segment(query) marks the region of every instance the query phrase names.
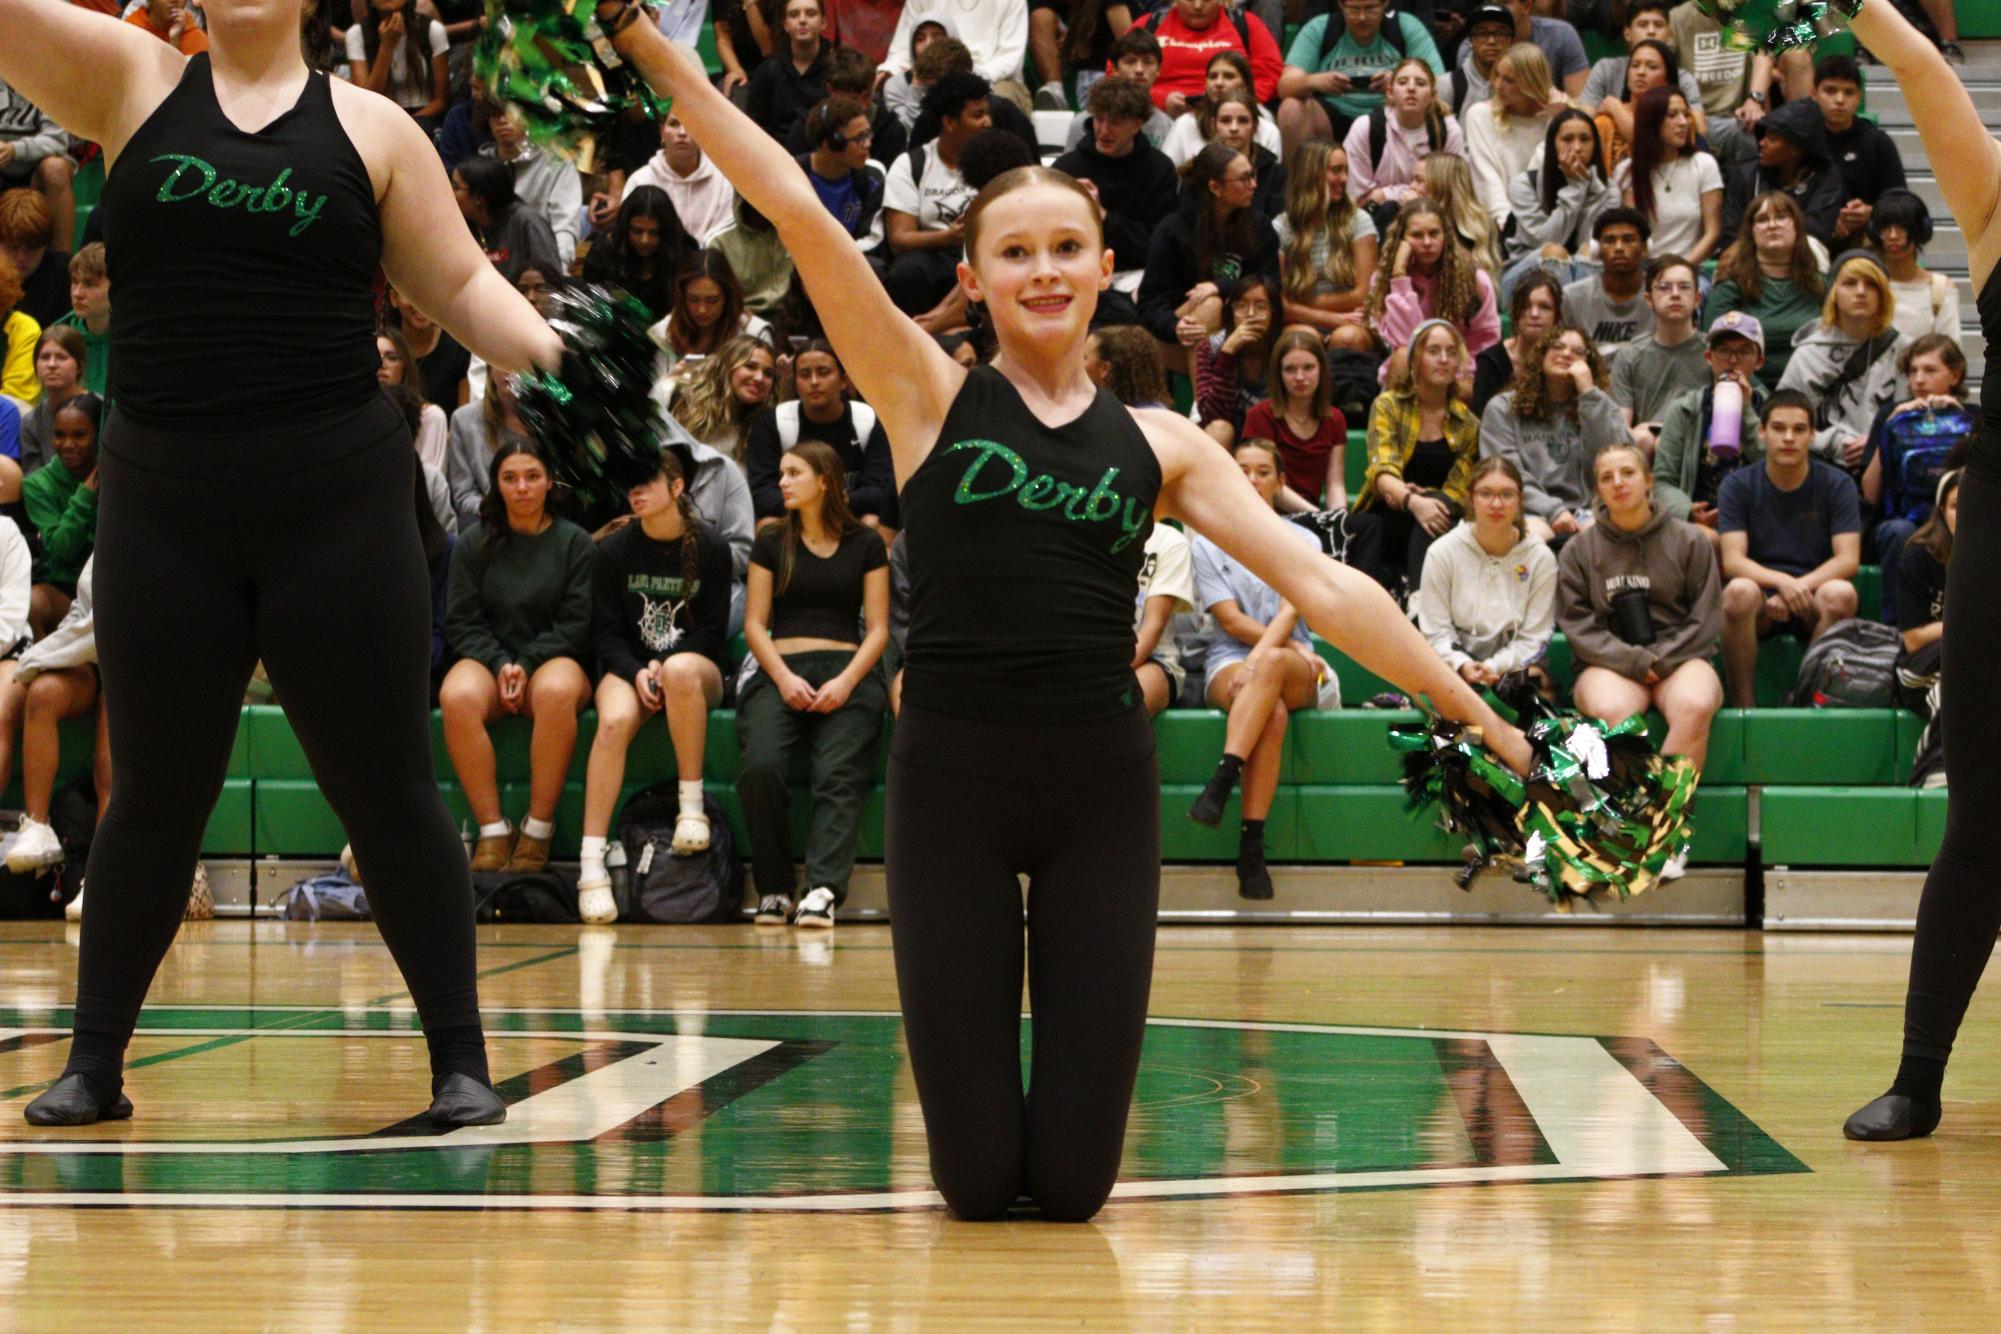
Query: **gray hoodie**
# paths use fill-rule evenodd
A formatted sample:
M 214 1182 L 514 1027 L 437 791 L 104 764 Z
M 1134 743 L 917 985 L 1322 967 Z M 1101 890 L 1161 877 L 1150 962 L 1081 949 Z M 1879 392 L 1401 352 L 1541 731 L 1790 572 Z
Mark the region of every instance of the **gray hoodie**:
M 555 239 L 563 271 L 567 271 L 576 254 L 582 203 L 582 181 L 574 165 L 567 160 L 541 150 L 532 144 L 523 144 L 519 155 L 508 164 L 512 172 L 517 199 L 544 217 Z M 478 149 L 481 156 L 498 159 L 498 147 L 490 142 Z M 556 278 L 561 274 L 549 274 L 544 277 Z
M 94 556 L 87 559 L 79 575 L 74 599 L 68 612 L 50 633 L 23 652 L 17 661 L 14 681 L 24 686 L 42 672 L 92 664 L 97 660 L 94 637 L 94 616 L 91 594 Z
M 1595 492 L 1589 468 L 1597 450 L 1611 443 L 1630 442 L 1631 437 L 1616 402 L 1604 391 L 1595 387 L 1576 400 L 1577 415 L 1555 411 L 1548 420 L 1526 420 L 1515 415 L 1513 390 L 1497 395 L 1486 408 L 1481 420 L 1480 449 L 1481 457 L 1503 457 L 1514 463 L 1524 476 L 1524 512 L 1548 521 L 1567 511 L 1583 520 L 1591 515 Z
M 1417 605 L 1418 625 L 1439 655 L 1455 672 L 1468 663 L 1482 663 L 1502 674 L 1536 663 L 1548 649 L 1554 622 L 1557 563 L 1549 548 L 1538 538 L 1523 536 L 1504 556 L 1491 556 L 1481 545 L 1470 522 L 1460 524 L 1431 547 L 1425 559 Z
M 1578 666 L 1600 666 L 1639 682 L 1651 671 L 1663 678 L 1687 661 L 1707 658 L 1716 648 L 1724 620 L 1716 554 L 1707 535 L 1656 506 L 1652 519 L 1634 534 L 1615 528 L 1600 507 L 1597 522 L 1569 540 L 1558 559 L 1557 625 L 1568 639 Z M 1655 641 L 1645 645 L 1628 644 L 1612 631 L 1612 596 L 1629 588 L 1646 591 Z
M 1879 409 L 1909 397 L 1907 377 L 1898 369 L 1899 358 L 1912 339 L 1895 329 L 1877 338 L 1865 354 L 1861 341 L 1819 321 L 1800 326 L 1793 339 L 1793 353 L 1778 388 L 1799 390 L 1818 405 L 1818 420 L 1828 423 L 1815 433 L 1813 450 L 1838 464 L 1841 442 L 1851 437 L 1867 439 Z M 1871 359 L 1849 372 L 1849 363 L 1865 355 Z

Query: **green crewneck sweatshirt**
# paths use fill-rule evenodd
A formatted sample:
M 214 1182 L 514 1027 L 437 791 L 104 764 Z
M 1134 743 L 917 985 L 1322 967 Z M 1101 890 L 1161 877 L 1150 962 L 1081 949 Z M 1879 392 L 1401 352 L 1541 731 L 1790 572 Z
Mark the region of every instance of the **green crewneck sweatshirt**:
M 57 457 L 28 476 L 22 485 L 22 498 L 29 520 L 39 537 L 42 551 L 33 568 L 33 581 L 72 590 L 93 549 L 98 508 L 98 491 L 81 485 L 84 479 L 73 474 Z
M 541 665 L 557 657 L 571 657 L 589 668 L 593 603 L 594 544 L 583 528 L 558 518 L 535 536 L 513 532 L 497 551 L 489 550 L 482 525 L 473 525 L 456 543 L 450 569 L 445 628 L 452 648 L 460 657 L 473 658 L 495 673 L 512 662 L 532 675 Z

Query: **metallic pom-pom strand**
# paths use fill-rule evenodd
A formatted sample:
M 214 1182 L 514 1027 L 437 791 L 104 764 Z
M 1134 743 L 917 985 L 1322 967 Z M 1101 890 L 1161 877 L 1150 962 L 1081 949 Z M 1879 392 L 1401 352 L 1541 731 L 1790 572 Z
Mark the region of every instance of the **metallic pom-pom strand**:
M 665 117 L 668 105 L 629 67 L 623 64 L 595 20 L 595 0 L 487 0 L 487 23 L 477 42 L 474 66 L 492 96 L 535 142 L 576 162 L 586 173 L 594 169 L 597 140 L 610 132 L 627 109 L 638 107 L 655 120 Z
M 515 377 L 518 415 L 550 459 L 555 482 L 573 492 L 583 513 L 606 514 L 623 510 L 626 491 L 659 475 L 663 429 L 659 407 L 651 397 L 656 349 L 647 332 L 648 312 L 636 299 L 622 292 L 593 285 L 573 285 L 550 293 L 550 325 L 563 339 L 564 355 L 557 371 L 531 371 Z

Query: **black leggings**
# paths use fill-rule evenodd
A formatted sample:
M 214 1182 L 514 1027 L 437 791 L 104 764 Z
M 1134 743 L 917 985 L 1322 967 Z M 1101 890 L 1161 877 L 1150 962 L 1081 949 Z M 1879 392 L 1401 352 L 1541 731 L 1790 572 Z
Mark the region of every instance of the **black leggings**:
M 1906 1006 L 1904 1054 L 1944 1062 L 2001 930 L 2001 824 L 1994 815 L 2001 798 L 2001 709 L 1983 696 L 1981 684 L 2001 655 L 2001 481 L 1976 469 L 1965 472 L 1959 493 L 1957 530 L 1948 567 L 1942 678 L 1944 716 L 1942 729 L 1948 785 L 1948 817 L 1943 841 L 1930 870 L 1919 905 Z
M 1081 1222 L 1098 1212 L 1116 1180 L 1145 1027 L 1159 890 L 1159 790 L 1152 731 L 1139 705 L 1116 718 L 1075 724 L 999 725 L 905 707 L 895 729 L 888 776 L 885 861 L 905 1034 L 927 1131 L 932 1176 L 951 1209 L 963 1219 L 995 1219 L 1025 1193 L 1052 1219 Z M 1023 1095 L 1020 1022 L 1024 956 L 1022 901 L 1017 874 L 1028 875 L 1027 968 L 1033 1024 L 1028 1096 Z
M 247 681 L 261 657 L 324 795 L 340 818 L 367 873 L 368 899 L 437 1054 L 445 1034 L 454 1069 L 486 1077 L 476 994 L 473 920 L 467 859 L 434 777 L 429 724 L 430 591 L 413 505 L 415 456 L 401 414 L 384 397 L 363 412 L 295 436 L 163 436 L 116 416 L 100 466 L 101 495 L 92 589 L 112 759 L 112 794 L 90 852 L 71 1066 L 116 1085 L 124 1050 L 153 977 L 179 929 L 204 828 L 222 785 Z

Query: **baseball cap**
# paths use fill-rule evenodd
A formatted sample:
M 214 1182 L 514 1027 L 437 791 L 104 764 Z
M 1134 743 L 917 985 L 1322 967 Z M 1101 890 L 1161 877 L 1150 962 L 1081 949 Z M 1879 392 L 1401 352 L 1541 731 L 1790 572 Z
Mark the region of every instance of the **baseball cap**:
M 1762 355 L 1765 350 L 1764 336 L 1760 321 L 1755 317 L 1740 311 L 1729 311 L 1719 317 L 1710 325 L 1705 345 L 1714 346 L 1720 338 L 1733 336 L 1743 338 L 1754 344 Z
M 1498 23 L 1513 29 L 1515 21 L 1513 12 L 1504 5 L 1493 3 L 1483 3 L 1475 7 L 1470 13 L 1467 19 L 1466 30 L 1470 31 L 1483 23 Z

